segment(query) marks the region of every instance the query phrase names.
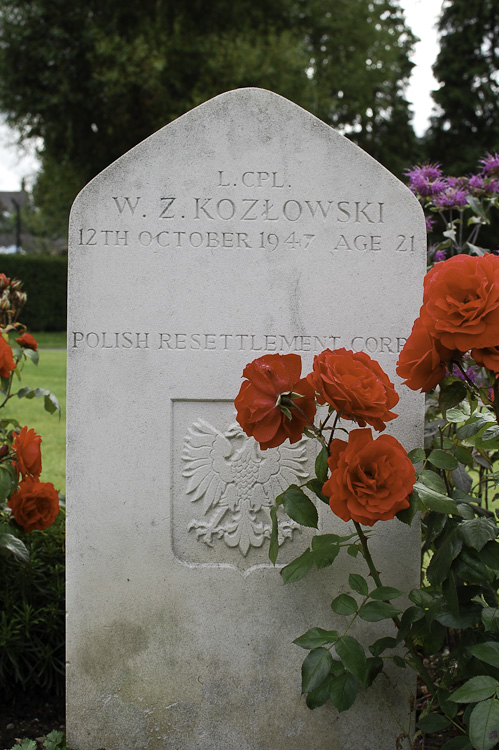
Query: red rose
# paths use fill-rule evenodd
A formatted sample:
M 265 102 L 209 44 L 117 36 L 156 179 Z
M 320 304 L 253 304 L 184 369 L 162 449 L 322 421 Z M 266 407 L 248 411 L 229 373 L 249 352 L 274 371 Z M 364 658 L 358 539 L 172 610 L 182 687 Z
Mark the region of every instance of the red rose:
M 476 363 L 487 368 L 495 373 L 499 373 L 499 345 L 480 349 L 472 349 L 471 354 Z
M 245 367 L 242 375 L 247 379 L 242 385 L 234 403 L 237 411 L 236 419 L 246 434 L 255 438 L 263 450 L 281 445 L 287 438 L 292 444 L 301 439 L 304 426 L 313 422 L 316 410 L 313 388 L 308 384 L 306 379 L 301 379 L 301 358 L 295 354 L 269 354 L 256 359 Z M 299 393 L 301 398 L 291 396 Z
M 33 351 L 37 351 L 38 347 L 38 343 L 32 335 L 28 333 L 23 333 L 20 337 L 16 338 L 16 341 L 21 347 L 33 350 Z
M 435 388 L 445 375 L 446 371 L 446 363 L 451 360 L 454 352 L 445 347 L 429 333 L 419 317 L 415 322 L 411 333 L 399 357 L 396 370 L 398 375 L 404 379 L 404 384 L 413 390 L 419 389 L 423 392 L 427 392 Z
M 7 343 L 4 338 L 0 334 L 0 377 L 9 378 L 11 373 L 17 366 L 14 360 L 11 347 Z
M 354 353 L 343 348 L 333 351 L 328 349 L 314 357 L 313 372 L 306 377 L 317 393 L 319 404 L 329 403 L 342 417 L 355 420 L 362 427 L 369 423 L 378 431 L 385 429 L 385 422 L 398 416 L 389 410 L 398 403 L 399 397 L 388 377 L 376 361 L 372 360 L 367 353 Z
M 47 528 L 54 522 L 59 511 L 59 503 L 58 494 L 52 483 L 40 482 L 34 478 L 26 478 L 21 483 L 18 490 L 8 499 L 7 506 L 11 509 L 17 523 L 23 528 L 25 532 L 30 532 L 36 529 L 42 530 Z
M 16 455 L 17 459 L 15 466 L 16 471 L 24 476 L 29 475 L 35 477 L 39 477 L 42 471 L 41 452 L 40 446 L 42 439 L 33 429 L 29 429 L 25 425 L 15 438 L 13 442 L 12 448 Z
M 347 442 L 339 439 L 332 440 L 328 462 L 331 475 L 323 487 L 323 493 L 330 498 L 329 504 L 333 513 L 346 521 L 352 520 L 371 527 L 376 521 L 393 519 L 396 513 L 409 506 L 409 497 L 416 479 L 414 467 L 401 444 L 392 436 L 382 435 L 373 441 L 371 428 L 351 430 Z
M 8 286 L 10 282 L 10 278 L 7 277 L 4 273 L 0 273 L 0 290 L 2 290 Z
M 483 348 L 496 346 L 498 342 L 499 320 L 499 257 L 489 254 L 479 257 L 473 257 L 466 255 L 458 255 L 437 264 L 425 276 L 423 304 L 421 311 L 421 319 L 430 334 L 450 350 L 455 349 L 465 352 L 472 348 Z

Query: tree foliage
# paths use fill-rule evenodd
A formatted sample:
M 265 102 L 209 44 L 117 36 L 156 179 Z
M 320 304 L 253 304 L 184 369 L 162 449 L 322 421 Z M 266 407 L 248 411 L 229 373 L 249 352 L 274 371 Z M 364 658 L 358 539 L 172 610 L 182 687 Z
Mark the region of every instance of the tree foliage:
M 449 173 L 458 174 L 474 169 L 478 160 L 487 151 L 492 152 L 499 149 L 499 5 L 496 0 L 445 0 L 439 26 L 441 48 L 433 70 L 441 87 L 433 94 L 438 109 L 428 134 L 429 158 L 443 163 Z
M 409 124 L 409 108 L 402 94 L 412 66 L 408 58 L 414 39 L 405 25 L 397 0 L 253 0 L 141 0 L 105 0 L 0 0 L 0 110 L 24 138 L 41 138 L 42 168 L 36 198 L 55 228 L 60 225 L 78 188 L 118 157 L 160 127 L 214 95 L 237 87 L 256 86 L 271 89 L 298 103 L 341 130 L 396 172 L 414 156 L 415 137 Z

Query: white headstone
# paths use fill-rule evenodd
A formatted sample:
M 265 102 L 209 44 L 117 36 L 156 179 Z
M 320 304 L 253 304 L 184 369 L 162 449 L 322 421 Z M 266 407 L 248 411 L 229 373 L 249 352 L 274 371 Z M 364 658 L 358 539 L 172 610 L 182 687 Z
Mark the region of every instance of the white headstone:
M 395 362 L 419 309 L 426 248 L 424 221 L 418 202 L 397 179 L 352 143 L 299 107 L 266 90 L 242 89 L 216 97 L 152 135 L 97 176 L 76 198 L 70 221 L 68 381 L 68 743 L 82 750 L 299 750 L 306 748 L 386 750 L 400 733 L 384 702 L 408 725 L 407 676 L 401 675 L 361 694 L 353 710 L 340 714 L 329 704 L 312 713 L 300 695 L 300 664 L 307 653 L 291 643 L 311 626 L 340 627 L 346 622 L 330 610 L 331 599 L 346 588 L 348 573 L 363 567 L 350 556 L 287 587 L 268 560 L 269 505 L 278 491 L 312 471 L 313 455 L 299 444 L 260 453 L 235 424 L 233 402 L 246 364 L 264 353 L 300 353 L 308 373 L 315 353 L 341 347 L 370 353 L 396 383 Z M 418 584 L 419 556 L 417 532 L 395 521 L 374 526 L 374 554 L 385 583 L 405 588 Z M 387 427 L 409 450 L 420 443 L 423 413 L 421 397 L 399 386 L 398 418 Z M 289 526 L 278 562 L 298 557 L 310 538 Z M 362 639 L 385 633 L 389 624 L 356 623 L 351 632 Z M 323 506 L 321 528 L 347 528 Z

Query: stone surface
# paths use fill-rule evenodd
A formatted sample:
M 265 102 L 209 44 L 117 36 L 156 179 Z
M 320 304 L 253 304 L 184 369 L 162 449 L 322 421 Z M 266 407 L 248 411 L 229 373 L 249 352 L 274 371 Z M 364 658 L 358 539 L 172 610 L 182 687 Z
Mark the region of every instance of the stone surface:
M 98 175 L 75 200 L 70 225 L 68 380 L 68 743 L 83 750 L 289 750 L 312 748 L 371 750 L 394 748 L 400 728 L 391 720 L 383 700 L 394 706 L 405 726 L 408 721 L 407 684 L 379 679 L 379 688 L 363 693 L 352 710 L 339 715 L 330 704 L 311 713 L 300 695 L 300 665 L 306 653 L 290 642 L 312 626 L 343 627 L 345 621 L 330 610 L 331 599 L 346 588 L 348 573 L 363 568 L 349 557 L 288 587 L 268 561 L 268 505 L 280 488 L 312 471 L 311 447 L 299 444 L 261 453 L 235 425 L 232 401 L 239 389 L 244 365 L 265 352 L 298 352 L 309 372 L 315 352 L 342 346 L 371 353 L 396 382 L 395 361 L 420 306 L 426 244 L 423 215 L 415 198 L 393 176 L 357 147 L 301 108 L 266 90 L 244 89 L 218 96 L 160 130 Z M 385 582 L 403 588 L 418 583 L 418 534 L 396 521 L 374 527 L 374 553 Z M 420 397 L 400 386 L 399 417 L 387 427 L 410 449 L 420 443 L 424 408 Z M 285 526 L 280 563 L 301 554 L 309 537 Z M 389 625 L 359 623 L 350 631 L 362 638 L 389 631 Z M 323 506 L 321 529 L 345 529 Z

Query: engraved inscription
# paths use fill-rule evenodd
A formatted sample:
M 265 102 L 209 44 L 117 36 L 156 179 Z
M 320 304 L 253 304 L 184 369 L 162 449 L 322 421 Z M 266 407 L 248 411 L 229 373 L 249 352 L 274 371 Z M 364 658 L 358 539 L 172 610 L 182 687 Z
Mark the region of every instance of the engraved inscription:
M 179 197 L 171 187 L 146 207 L 143 196 L 111 196 L 114 212 L 120 222 L 120 227 L 80 227 L 78 244 L 82 246 L 101 246 L 109 248 L 139 247 L 165 251 L 202 250 L 306 251 L 312 246 L 333 256 L 360 253 L 374 255 L 384 250 L 399 252 L 415 252 L 415 237 L 402 235 L 389 237 L 384 201 L 372 199 L 355 200 L 345 195 L 294 197 L 292 184 L 283 171 L 254 169 L 238 172 L 222 169 L 212 175 L 213 193 L 209 190 L 204 194 Z M 128 220 L 140 223 L 123 229 L 121 225 Z M 234 195 L 234 187 L 244 191 L 242 195 Z
M 310 352 L 317 353 L 328 348 L 333 350 L 344 347 L 357 352 L 363 351 L 372 354 L 400 354 L 406 341 L 405 336 L 387 336 L 379 334 L 365 335 L 357 335 L 347 339 L 336 335 L 320 334 L 306 334 L 297 335 L 199 332 L 155 332 L 109 331 L 97 332 L 71 331 L 69 346 L 73 349 L 158 349 L 166 352 L 175 351 L 197 351 L 272 352 L 285 353 L 292 352 L 303 353 Z
M 304 468 L 306 460 L 306 441 L 302 440 L 293 446 L 283 445 L 278 448 L 262 451 L 255 440 L 246 436 L 239 425 L 235 421 L 222 432 L 205 420 L 199 418 L 189 429 L 184 441 L 182 460 L 184 467 L 182 474 L 188 481 L 186 492 L 193 503 L 199 503 L 202 519 L 194 518 L 188 523 L 187 532 L 194 532 L 198 541 L 212 548 L 217 539 L 223 542 L 227 547 L 237 549 L 245 558 L 251 547 L 260 548 L 271 533 L 270 509 L 276 496 L 292 483 L 303 480 L 309 475 Z M 299 525 L 288 519 L 279 519 L 279 546 L 291 538 Z

